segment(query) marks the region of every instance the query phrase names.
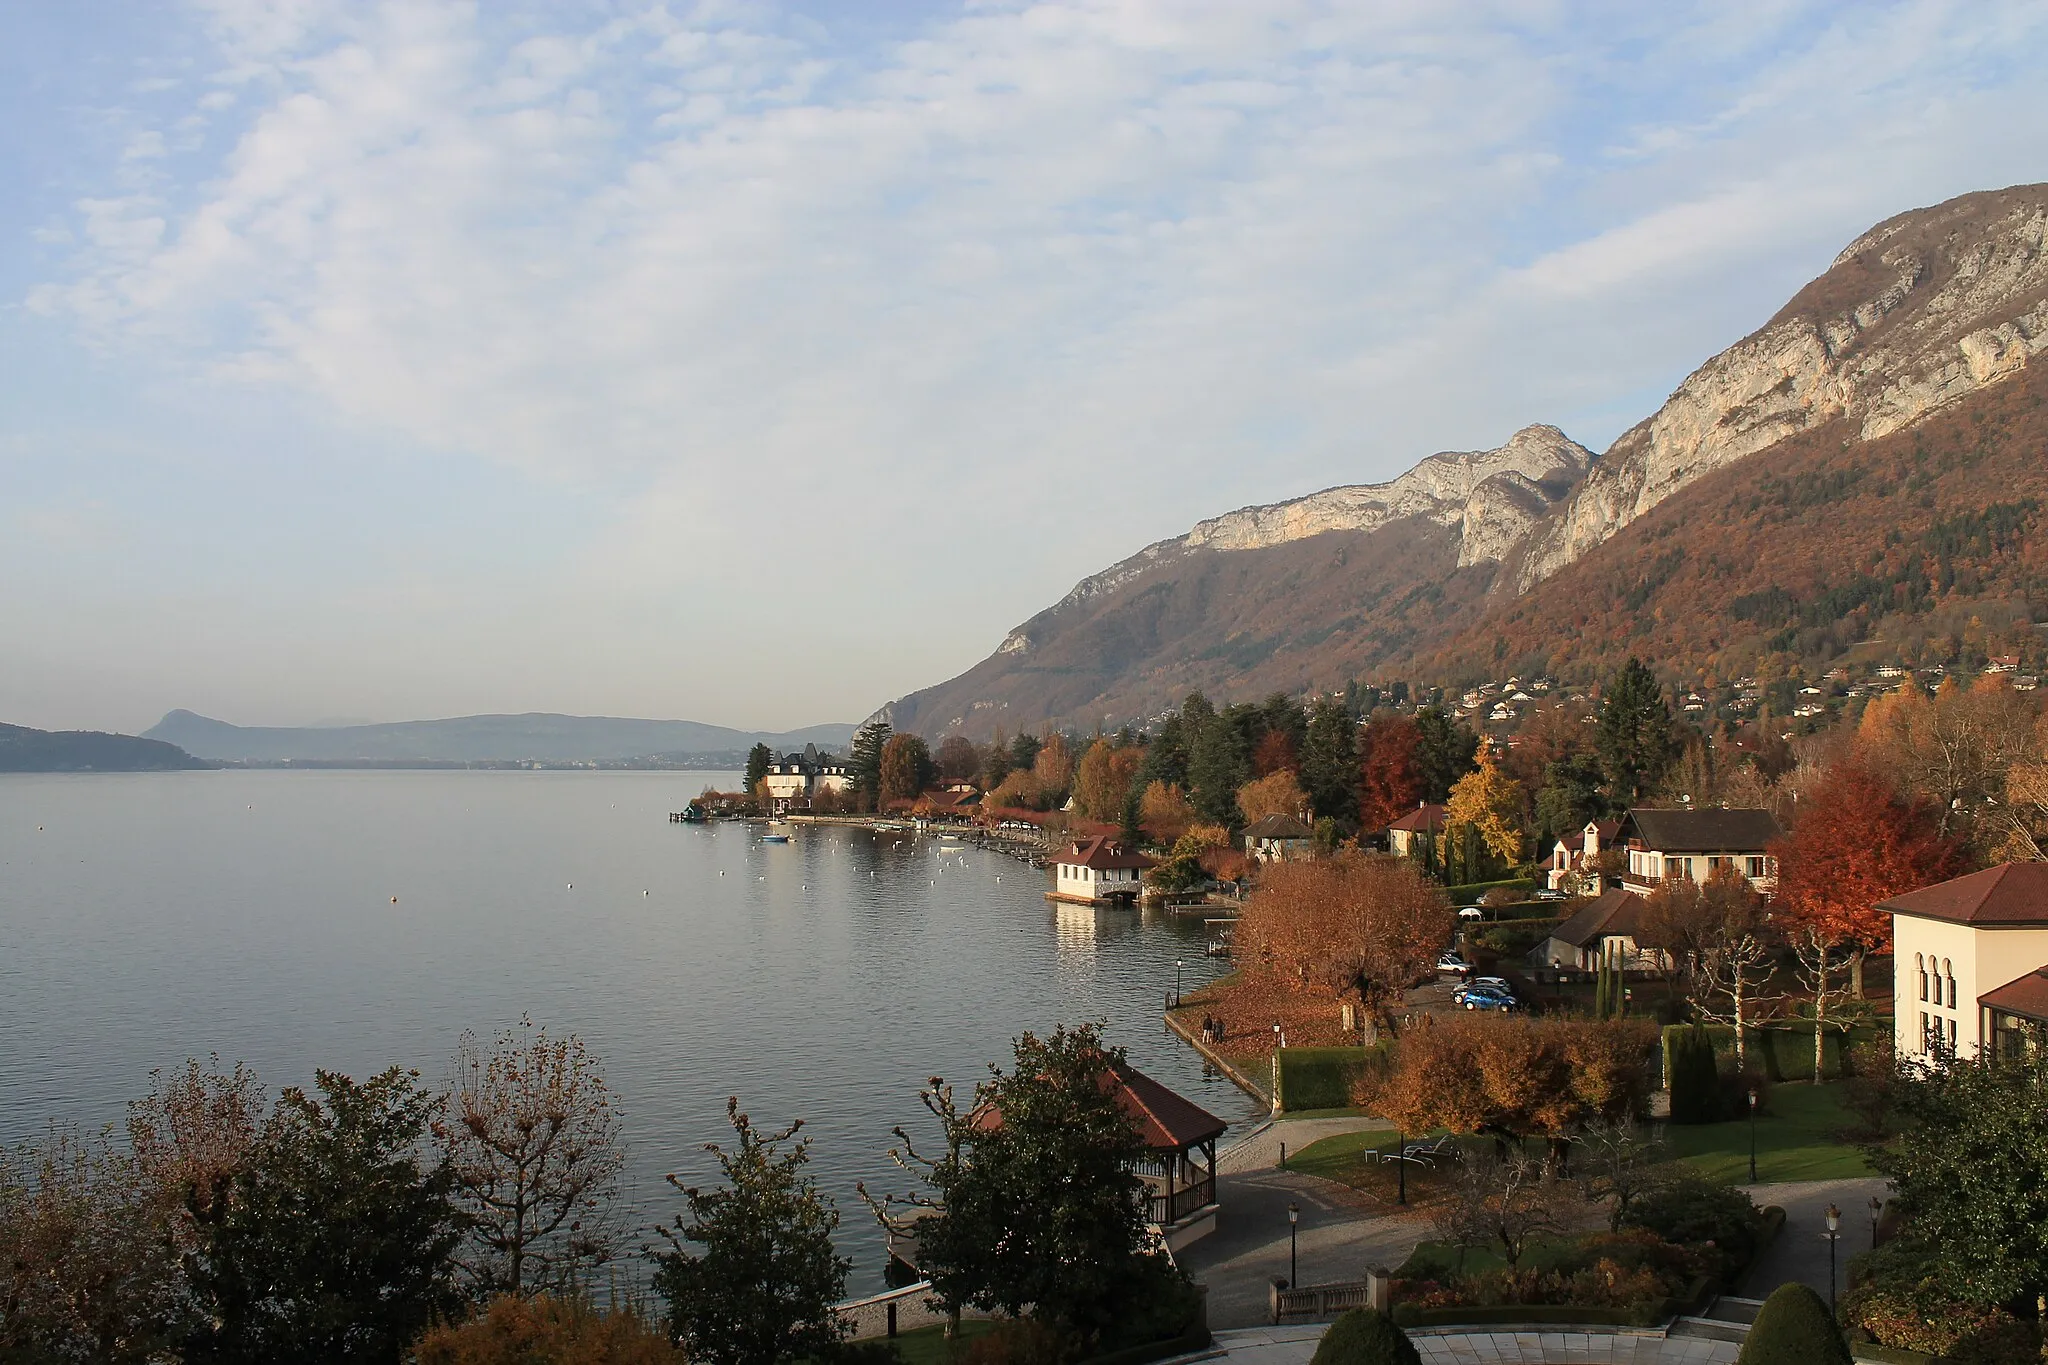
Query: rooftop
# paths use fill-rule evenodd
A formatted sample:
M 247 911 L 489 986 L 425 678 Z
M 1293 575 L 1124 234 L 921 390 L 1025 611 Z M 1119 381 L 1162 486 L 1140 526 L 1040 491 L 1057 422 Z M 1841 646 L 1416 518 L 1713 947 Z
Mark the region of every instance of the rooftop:
M 2008 863 L 1882 901 L 1877 908 L 1908 916 L 1940 920 L 1979 927 L 2019 926 L 2048 927 L 2048 863 Z
M 1624 817 L 1622 836 L 1640 838 L 1645 848 L 1658 851 L 1682 853 L 1704 853 L 1763 850 L 1766 846 L 1783 838 L 1784 831 L 1770 811 L 1758 809 L 1658 809 L 1634 808 Z

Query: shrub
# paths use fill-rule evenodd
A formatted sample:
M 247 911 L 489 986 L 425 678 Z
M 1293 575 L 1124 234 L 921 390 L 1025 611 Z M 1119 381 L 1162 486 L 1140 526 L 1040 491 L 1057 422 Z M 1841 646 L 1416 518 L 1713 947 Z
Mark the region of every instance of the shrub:
M 1698 1026 L 1670 1026 L 1664 1030 L 1666 1082 L 1671 1098 L 1670 1121 L 1681 1124 L 1701 1124 L 1719 1121 L 1724 1112 L 1714 1049 L 1710 1036 Z
M 1909 1237 L 1889 1242 L 1874 1251 L 1855 1258 L 1850 1267 L 1851 1288 L 1841 1297 L 1841 1321 L 1867 1333 L 1880 1344 L 1959 1362 L 2037 1361 L 2039 1347 L 2031 1324 L 2018 1320 L 2002 1306 L 1981 1303 L 1958 1289 L 1942 1257 Z
M 1671 1243 L 1692 1249 L 1702 1256 L 1702 1268 L 1728 1285 L 1740 1274 L 1755 1254 L 1761 1231 L 1762 1217 L 1748 1193 L 1687 1173 L 1632 1200 L 1624 1221 L 1627 1226 L 1646 1229 Z
M 1782 1285 L 1764 1302 L 1737 1358 L 1737 1365 L 1852 1365 L 1852 1356 L 1824 1301 L 1811 1287 L 1795 1282 Z
M 1054 1328 L 1031 1318 L 1004 1320 L 994 1331 L 969 1340 L 963 1358 L 963 1365 L 1064 1365 L 1075 1353 L 1069 1338 Z
M 1322 1338 L 1312 1358 L 1311 1365 L 1420 1365 L 1419 1353 L 1404 1331 L 1385 1313 L 1364 1309 L 1353 1309 L 1338 1317 Z
M 418 1365 L 657 1365 L 680 1364 L 684 1359 L 660 1331 L 630 1310 L 602 1315 L 583 1299 L 502 1295 L 493 1299 L 483 1313 L 457 1325 L 442 1325 L 429 1330 L 416 1347 Z

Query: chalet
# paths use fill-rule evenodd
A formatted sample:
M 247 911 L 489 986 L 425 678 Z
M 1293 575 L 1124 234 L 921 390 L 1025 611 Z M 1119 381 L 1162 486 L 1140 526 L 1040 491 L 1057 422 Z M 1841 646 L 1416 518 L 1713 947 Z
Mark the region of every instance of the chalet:
M 1048 896 L 1055 900 L 1092 905 L 1135 904 L 1142 891 L 1141 872 L 1155 865 L 1154 860 L 1112 838 L 1098 837 L 1072 842 L 1065 850 L 1053 856 L 1054 885 Z
M 1387 830 L 1390 851 L 1403 856 L 1410 855 L 1419 844 L 1426 848 L 1437 832 L 1444 828 L 1446 808 L 1443 804 L 1423 802 L 1415 809 L 1389 823 Z
M 1648 901 L 1618 886 L 1606 891 L 1556 927 L 1531 954 L 1532 959 L 1552 967 L 1594 971 L 1604 963 L 1616 963 L 1625 970 L 1669 971 L 1672 965 L 1669 953 L 1639 944 L 1640 921 Z
M 1784 834 L 1773 814 L 1762 809 L 1662 809 L 1634 808 L 1623 817 L 1616 839 L 1627 851 L 1627 867 L 1621 882 L 1627 890 L 1646 896 L 1667 879 L 1684 877 L 1703 884 L 1717 871 L 1728 868 L 1742 875 L 1760 893 L 1769 894 L 1776 886 L 1775 862 L 1766 850 Z
M 1946 1054 L 1971 1059 L 1987 1048 L 2002 1050 L 2048 1026 L 2048 863 L 2005 864 L 1891 898 L 1877 906 L 1893 916 L 1895 991 L 1895 1048 L 1901 1059 Z
M 1244 850 L 1255 863 L 1290 861 L 1308 858 L 1312 850 L 1313 830 L 1306 822 L 1294 815 L 1275 814 L 1264 817 L 1244 830 Z
M 1602 875 L 1597 866 L 1600 853 L 1614 845 L 1621 823 L 1617 818 L 1603 821 L 1588 821 L 1575 840 L 1559 839 L 1555 844 L 1546 873 L 1547 887 L 1554 891 L 1576 890 L 1582 894 L 1597 896 L 1604 889 Z

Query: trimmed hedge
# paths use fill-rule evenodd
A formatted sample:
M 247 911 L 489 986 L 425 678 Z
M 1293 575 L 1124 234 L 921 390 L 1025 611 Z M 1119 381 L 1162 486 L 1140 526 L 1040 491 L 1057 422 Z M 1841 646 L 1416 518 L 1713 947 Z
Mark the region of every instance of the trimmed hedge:
M 1340 1315 L 1323 1335 L 1311 1360 L 1311 1365 L 1421 1365 L 1419 1352 L 1390 1315 L 1370 1309 L 1352 1309 Z
M 1536 882 L 1529 878 L 1511 878 L 1499 880 L 1460 884 L 1446 887 L 1446 894 L 1459 905 L 1474 903 L 1489 890 L 1504 888 L 1515 891 L 1534 891 Z
M 1715 1048 L 1709 1031 L 1696 1025 L 1671 1025 L 1663 1030 L 1663 1070 L 1670 1097 L 1670 1121 L 1677 1124 L 1705 1124 L 1719 1121 L 1723 1116 Z
M 1813 1024 L 1811 1020 L 1779 1020 L 1747 1030 L 1749 1066 L 1773 1083 L 1813 1080 Z M 1861 1025 L 1846 1031 L 1831 1026 L 1823 1039 L 1826 1079 L 1841 1079 L 1852 1074 L 1848 1062 L 1849 1048 L 1876 1035 L 1869 1025 Z M 1705 1025 L 1704 1030 L 1713 1043 L 1717 1060 L 1732 1068 L 1734 1063 L 1733 1028 L 1727 1025 Z
M 1853 1365 L 1850 1350 L 1827 1305 L 1811 1287 L 1796 1281 L 1779 1286 L 1764 1303 L 1737 1356 L 1737 1365 Z
M 1502 957 L 1520 958 L 1548 938 L 1561 921 L 1555 918 L 1531 918 L 1527 919 L 1495 921 L 1471 933 L 1473 943 Z
M 1280 1049 L 1276 1102 L 1281 1112 L 1352 1106 L 1354 1083 L 1364 1076 L 1384 1071 L 1391 1055 L 1385 1042 L 1371 1047 L 1305 1047 Z

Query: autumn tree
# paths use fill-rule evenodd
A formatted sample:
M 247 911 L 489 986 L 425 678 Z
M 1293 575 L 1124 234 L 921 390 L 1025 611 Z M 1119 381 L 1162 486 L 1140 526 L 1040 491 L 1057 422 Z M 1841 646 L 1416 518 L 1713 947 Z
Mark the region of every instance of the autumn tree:
M 684 1365 L 685 1356 L 671 1345 L 662 1327 L 645 1319 L 631 1303 L 601 1313 L 586 1298 L 578 1295 L 552 1296 L 543 1294 L 528 1299 L 505 1294 L 492 1299 L 481 1312 L 462 1322 L 439 1323 L 424 1335 L 415 1349 L 416 1365 Z
M 1455 920 L 1445 895 L 1408 860 L 1354 854 L 1304 863 L 1280 863 L 1267 868 L 1236 931 L 1246 962 L 1293 987 L 1335 995 L 1356 995 L 1374 1027 L 1388 1027 L 1409 986 L 1429 975 L 1436 958 L 1451 939 Z
M 1046 735 L 1033 761 L 1032 768 L 1033 780 L 1046 809 L 1056 809 L 1065 802 L 1072 790 L 1075 778 L 1076 766 L 1072 751 L 1064 735 L 1056 731 Z
M 956 734 L 949 736 L 941 742 L 936 755 L 936 764 L 939 775 L 948 781 L 969 782 L 975 780 L 981 770 L 981 757 L 972 741 L 964 735 Z
M 1254 778 L 1263 778 L 1284 772 L 1292 774 L 1298 771 L 1300 761 L 1294 741 L 1286 731 L 1269 728 L 1253 748 L 1252 765 Z
M 757 1130 L 733 1097 L 726 1108 L 738 1145 L 706 1144 L 726 1180 L 722 1188 L 707 1189 L 667 1178 L 685 1197 L 688 1214 L 657 1230 L 669 1245 L 655 1256 L 654 1290 L 668 1305 L 670 1330 L 690 1360 L 715 1365 L 774 1365 L 786 1361 L 819 1358 L 844 1337 L 845 1325 L 832 1308 L 843 1296 L 851 1262 L 838 1254 L 832 1240 L 840 1214 L 807 1172 L 809 1142 L 796 1137 L 803 1125 L 801 1119 L 778 1131 Z
M 1155 781 L 1144 789 L 1139 806 L 1139 821 L 1147 836 L 1155 843 L 1172 844 L 1196 822 L 1197 814 L 1179 787 L 1165 782 Z
M 1858 745 L 1871 765 L 1889 774 L 1900 791 L 1924 798 L 1937 813 L 1937 832 L 1945 837 L 1957 835 L 1997 796 L 2013 763 L 2027 761 L 2033 749 L 2034 706 L 2000 677 L 1991 675 L 1966 688 L 1953 677 L 1947 680 L 1932 699 L 1911 684 L 1875 700 L 1867 707 L 1858 730 Z
M 935 769 L 927 745 L 919 735 L 898 732 L 888 739 L 881 752 L 879 776 L 881 801 L 914 799 L 930 785 Z
M 465 1269 L 482 1290 L 517 1295 L 574 1286 L 582 1270 L 609 1259 L 616 1247 L 608 1217 L 624 1155 L 618 1117 L 598 1064 L 579 1037 L 552 1038 L 525 1016 L 486 1048 L 465 1031 L 457 1047 L 453 1085 L 433 1126 L 466 1216 L 470 1250 L 462 1258 Z
M 1612 800 L 1622 807 L 1636 802 L 1655 786 L 1676 755 L 1670 710 L 1654 674 L 1642 660 L 1631 656 L 1608 684 L 1601 705 L 1596 732 L 1597 744 Z
M 1358 814 L 1358 758 L 1355 740 L 1356 725 L 1340 699 L 1328 696 L 1318 699 L 1310 715 L 1301 752 L 1301 779 L 1317 817 L 1334 819 L 1344 826 L 1356 821 Z
M 1451 787 L 1473 767 L 1479 740 L 1474 732 L 1441 707 L 1421 707 L 1413 714 L 1419 740 L 1417 758 L 1424 785 L 1424 796 L 1428 801 L 1441 802 L 1447 800 Z
M 1286 815 L 1300 818 L 1309 810 L 1309 799 L 1292 771 L 1281 767 L 1264 777 L 1245 784 L 1237 793 L 1237 804 L 1248 825 L 1271 815 Z
M 1511 776 L 1498 764 L 1491 754 L 1483 755 L 1477 768 L 1459 780 L 1452 789 L 1446 812 L 1447 827 L 1463 826 L 1472 829 L 1489 853 L 1510 868 L 1522 861 L 1525 825 L 1524 816 L 1525 794 Z
M 1987 842 L 1993 856 L 2005 861 L 2040 861 L 2048 856 L 2048 714 L 2037 722 L 2034 739 L 2028 751 L 2016 760 L 2008 770 L 1997 837 Z
M 1828 952 L 1850 953 L 1851 990 L 1857 999 L 1863 996 L 1862 964 L 1864 956 L 1890 949 L 1892 916 L 1876 908 L 1884 899 L 1955 876 L 1964 868 L 1961 846 L 1939 834 L 1940 816 L 1925 798 L 1905 798 L 1893 789 L 1886 776 L 1854 757 L 1835 764 L 1805 795 L 1790 835 L 1771 849 L 1779 870 L 1774 910 L 1817 965 L 1817 981 L 1824 987 Z
M 105 1133 L 89 1137 L 58 1127 L 40 1142 L 15 1149 L 0 1148 L 0 1360 L 30 1362 L 90 1361 L 113 1365 L 138 1365 L 167 1359 L 181 1305 L 178 1254 L 167 1223 L 175 1211 L 134 1158 L 116 1148 Z
M 1682 876 L 1668 879 L 1652 891 L 1641 912 L 1638 943 L 1667 951 L 1685 965 L 1690 1003 L 1701 1018 L 1733 1026 L 1738 1067 L 1747 1069 L 1747 1032 L 1760 1024 L 1773 1001 L 1765 995 L 1781 935 L 1745 877 L 1731 869 L 1720 868 L 1702 885 Z
M 1428 790 L 1421 760 L 1422 734 L 1413 718 L 1390 715 L 1372 718 L 1360 731 L 1358 743 L 1360 752 L 1359 822 L 1362 830 L 1379 830 L 1417 806 Z
M 1640 1113 L 1648 1100 L 1647 1058 L 1656 1036 L 1653 1027 L 1643 1020 L 1533 1020 L 1523 1017 L 1453 1015 L 1404 1034 L 1394 1067 L 1372 1104 L 1408 1132 L 1438 1128 L 1510 1138 L 1541 1135 L 1560 1140 L 1595 1122 L 1618 1122 Z
M 140 1172 L 171 1211 L 172 1243 L 181 1255 L 197 1254 L 209 1230 L 221 1222 L 233 1201 L 236 1180 L 253 1158 L 269 1101 L 254 1072 L 240 1063 L 224 1072 L 216 1055 L 205 1068 L 194 1058 L 174 1072 L 152 1071 L 150 1095 L 130 1106 L 127 1122 L 129 1145 Z

